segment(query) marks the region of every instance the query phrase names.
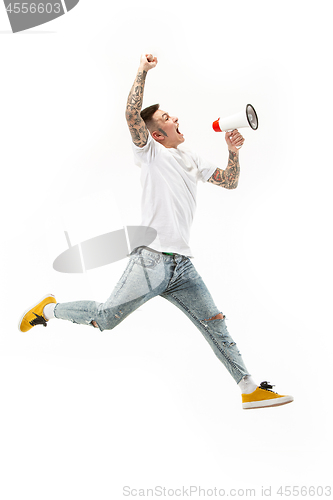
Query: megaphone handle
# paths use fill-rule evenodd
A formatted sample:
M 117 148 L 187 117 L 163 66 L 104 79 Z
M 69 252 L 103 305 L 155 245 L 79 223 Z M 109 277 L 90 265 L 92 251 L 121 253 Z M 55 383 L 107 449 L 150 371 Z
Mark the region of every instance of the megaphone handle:
M 237 129 L 228 129 L 230 130 L 226 130 L 226 132 L 232 132 Z M 242 146 L 243 145 L 239 146 L 236 146 L 236 149 L 240 149 Z

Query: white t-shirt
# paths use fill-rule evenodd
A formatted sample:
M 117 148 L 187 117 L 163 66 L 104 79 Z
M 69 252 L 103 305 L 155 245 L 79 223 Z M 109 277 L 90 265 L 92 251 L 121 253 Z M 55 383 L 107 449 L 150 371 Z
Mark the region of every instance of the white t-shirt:
M 141 149 L 132 143 L 134 154 L 135 164 L 141 167 L 141 182 L 143 190 L 142 197 L 142 225 L 154 228 L 157 232 L 157 237 L 149 247 L 161 252 L 171 252 L 193 257 L 189 245 L 190 231 L 196 207 L 197 180 L 205 182 L 209 179 L 217 167 L 211 163 L 203 161 L 197 154 L 180 148 L 166 148 L 152 138 L 149 133 L 148 143 Z

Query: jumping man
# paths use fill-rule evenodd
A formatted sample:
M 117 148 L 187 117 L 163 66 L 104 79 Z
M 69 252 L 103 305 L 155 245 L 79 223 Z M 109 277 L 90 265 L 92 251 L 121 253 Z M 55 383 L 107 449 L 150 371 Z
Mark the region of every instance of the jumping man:
M 158 236 L 149 247 L 143 245 L 135 248 L 130 255 L 126 269 L 109 298 L 103 304 L 92 301 L 81 301 L 66 303 L 58 303 L 53 295 L 48 295 L 22 316 L 19 327 L 23 333 L 40 324 L 46 325 L 50 319 L 55 318 L 97 327 L 102 331 L 113 329 L 135 310 L 149 300 L 157 296 L 161 296 L 180 309 L 202 333 L 218 358 L 222 362 L 241 390 L 243 409 L 249 409 L 283 405 L 294 401 L 291 396 L 280 395 L 272 391 L 273 386 L 263 381 L 259 386 L 254 382 L 245 365 L 236 344 L 228 332 L 224 314 L 218 309 L 201 277 L 191 262 L 192 252 L 189 246 L 190 232 L 196 206 L 197 181 L 208 182 L 227 189 L 237 188 L 240 173 L 239 158 L 239 148 L 245 143 L 242 135 L 236 130 L 225 134 L 229 155 L 227 167 L 223 170 L 202 159 L 194 152 L 181 147 L 185 139 L 179 128 L 178 118 L 162 110 L 157 103 L 142 110 L 143 95 L 147 73 L 157 65 L 157 58 L 149 54 L 141 55 L 139 68 L 127 101 L 126 118 L 131 135 L 135 164 L 141 168 L 142 200 L 142 225 L 156 230 Z

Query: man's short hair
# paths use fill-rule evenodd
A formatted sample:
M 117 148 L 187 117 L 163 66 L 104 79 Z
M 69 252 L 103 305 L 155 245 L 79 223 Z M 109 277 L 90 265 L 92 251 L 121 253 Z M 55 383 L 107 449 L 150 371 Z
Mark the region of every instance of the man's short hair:
M 158 110 L 160 105 L 158 104 L 154 104 L 142 110 L 140 114 L 141 117 L 144 121 L 146 125 L 149 130 L 152 128 L 153 124 L 153 117 L 154 113 Z

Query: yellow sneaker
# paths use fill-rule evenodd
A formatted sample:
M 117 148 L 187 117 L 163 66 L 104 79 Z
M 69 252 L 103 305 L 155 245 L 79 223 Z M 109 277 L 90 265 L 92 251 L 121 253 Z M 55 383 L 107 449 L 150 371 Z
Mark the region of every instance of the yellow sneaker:
M 242 394 L 242 405 L 243 409 L 249 409 L 270 407 L 283 405 L 291 402 L 294 400 L 292 396 L 280 395 L 275 392 L 271 390 L 273 386 L 268 384 L 265 380 L 265 382 L 261 382 L 260 386 L 257 387 L 255 391 L 249 394 Z
M 47 321 L 43 315 L 43 310 L 45 306 L 50 303 L 56 303 L 56 299 L 52 294 L 48 294 L 37 304 L 32 307 L 31 309 L 24 313 L 20 320 L 19 325 L 19 330 L 22 332 L 27 332 L 33 327 L 38 324 L 43 324 L 46 328 L 47 324 Z

